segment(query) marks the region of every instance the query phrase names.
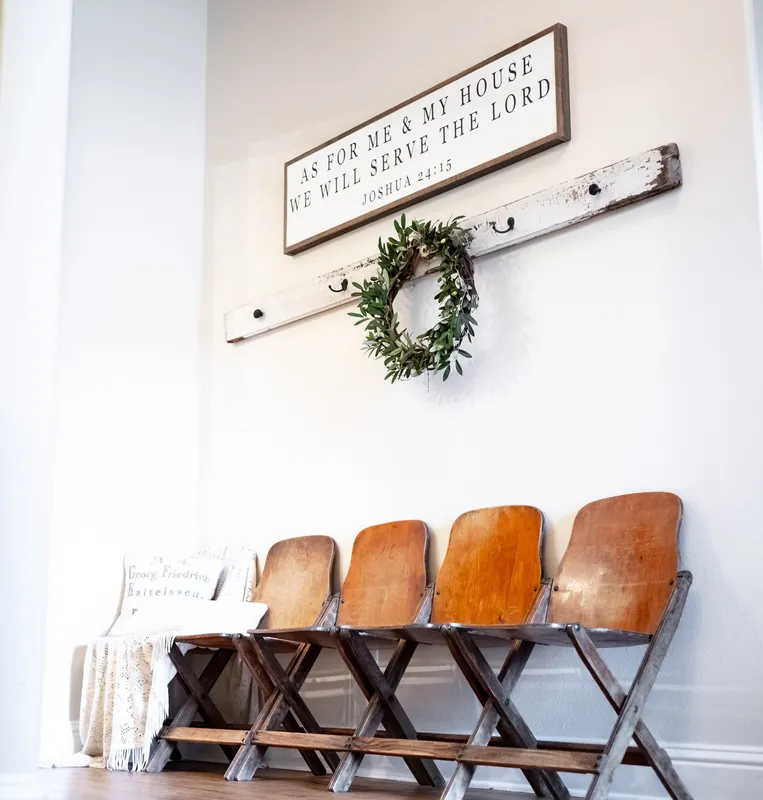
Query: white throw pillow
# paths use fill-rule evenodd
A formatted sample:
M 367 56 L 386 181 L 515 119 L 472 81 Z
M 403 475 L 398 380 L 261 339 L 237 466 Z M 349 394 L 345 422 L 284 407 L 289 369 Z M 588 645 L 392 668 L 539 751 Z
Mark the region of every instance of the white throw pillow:
M 138 608 L 133 613 L 127 611 L 120 615 L 109 633 L 110 636 L 140 635 L 149 635 L 172 632 L 181 635 L 189 635 L 211 633 L 245 633 L 249 630 L 257 628 L 267 609 L 265 604 L 240 601 L 216 600 L 201 600 L 190 598 L 179 598 L 165 599 L 161 598 Z
M 214 597 L 218 600 L 235 600 L 252 601 L 255 586 L 257 561 L 255 552 L 252 548 L 242 547 L 238 548 L 232 547 L 226 549 L 226 565 L 223 572 L 221 585 Z
M 122 611 L 133 609 L 161 598 L 190 598 L 206 600 L 213 598 L 225 562 L 219 557 L 198 554 L 182 556 L 128 554 L 124 558 L 124 592 Z

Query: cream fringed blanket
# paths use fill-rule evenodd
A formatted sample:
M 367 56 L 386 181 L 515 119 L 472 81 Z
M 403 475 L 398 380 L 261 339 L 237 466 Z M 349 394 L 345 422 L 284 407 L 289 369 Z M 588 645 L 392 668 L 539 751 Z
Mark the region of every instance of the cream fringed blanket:
M 175 634 L 145 636 L 101 637 L 88 646 L 85 662 L 80 713 L 80 735 L 89 766 L 118 770 L 144 771 L 147 767 L 151 746 L 169 714 L 169 685 L 176 672 L 168 656 Z M 215 702 L 229 722 L 253 724 L 257 712 L 257 693 L 250 674 L 237 658 L 232 658 L 212 691 Z M 188 645 L 178 645 L 183 652 L 188 651 Z
M 80 734 L 83 744 L 83 754 L 103 758 L 107 769 L 143 771 L 147 767 L 151 745 L 169 714 L 169 684 L 176 672 L 169 658 L 169 652 L 174 642 L 174 634 L 144 636 L 100 637 L 88 646 L 85 659 L 80 716 Z
M 192 622 L 168 626 L 173 632 L 154 634 L 133 634 L 98 638 L 88 646 L 85 659 L 80 712 L 80 735 L 83 745 L 82 752 L 90 766 L 104 766 L 108 769 L 141 771 L 147 768 L 152 743 L 169 715 L 169 684 L 177 672 L 168 655 L 176 636 L 215 630 L 245 631 L 256 627 L 267 607 L 259 603 L 239 602 L 234 604 L 208 601 L 190 606 L 188 615 Z M 252 723 L 256 714 L 257 693 L 250 674 L 237 658 L 232 658 L 211 694 L 226 719 L 232 723 Z M 177 645 L 185 653 L 191 648 L 187 645 Z M 156 617 L 151 609 L 146 616 Z

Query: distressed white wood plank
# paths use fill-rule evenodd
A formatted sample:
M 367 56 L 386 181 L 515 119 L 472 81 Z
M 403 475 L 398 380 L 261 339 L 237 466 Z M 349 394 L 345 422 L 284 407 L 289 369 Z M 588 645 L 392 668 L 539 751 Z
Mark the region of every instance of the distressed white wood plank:
M 504 248 L 514 246 L 624 207 L 678 187 L 681 183 L 681 166 L 677 144 L 668 144 L 616 163 L 464 221 L 462 225 L 472 228 L 475 237 L 470 250 L 475 259 Z M 237 342 L 352 301 L 352 283 L 374 276 L 376 260 L 374 256 L 324 274 L 231 311 L 225 315 L 225 333 L 227 342 Z M 513 219 L 513 229 L 506 233 L 498 232 L 505 230 L 509 219 Z M 420 274 L 433 270 L 422 269 Z

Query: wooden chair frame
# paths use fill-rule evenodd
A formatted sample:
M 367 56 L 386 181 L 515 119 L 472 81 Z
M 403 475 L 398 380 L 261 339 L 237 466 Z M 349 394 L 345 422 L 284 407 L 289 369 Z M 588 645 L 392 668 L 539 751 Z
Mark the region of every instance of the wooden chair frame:
M 162 771 L 172 756 L 179 741 L 219 745 L 230 762 L 225 778 L 231 780 L 248 760 L 249 749 L 247 745 L 251 733 L 272 706 L 277 693 L 267 674 L 253 657 L 242 634 L 218 633 L 178 637 L 170 652 L 170 657 L 177 671 L 175 681 L 186 690 L 188 697 L 173 719 L 168 719 L 159 734 L 147 768 L 148 772 L 156 773 Z M 242 726 L 229 725 L 208 694 L 234 655 L 239 656 L 252 674 L 262 700 L 261 709 L 253 726 Z M 212 658 L 198 677 L 178 644 L 186 644 L 212 651 Z M 314 627 L 333 626 L 336 620 L 338 595 L 328 595 L 314 623 Z M 304 647 L 280 642 L 278 651 L 293 653 L 289 669 L 304 669 Z M 317 753 L 311 750 L 302 750 L 301 754 L 311 772 L 318 776 L 326 775 L 326 768 Z M 281 714 L 275 727 L 283 726 L 287 731 L 303 731 L 287 706 Z M 300 537 L 276 543 L 271 551 L 297 541 L 324 540 L 324 547 L 328 537 Z M 334 559 L 335 545 L 331 539 L 326 588 L 329 592 Z M 332 770 L 338 763 L 337 755 L 330 751 L 323 754 L 324 759 Z M 191 727 L 191 723 L 198 712 L 207 727 Z M 266 580 L 264 572 L 259 588 Z
M 524 752 L 535 755 L 538 768 L 593 774 L 594 778 L 586 795 L 586 800 L 603 800 L 608 797 L 615 772 L 623 762 L 652 768 L 673 800 L 691 800 L 691 795 L 676 772 L 668 755 L 659 745 L 641 718 L 646 701 L 654 684 L 680 620 L 692 580 L 691 572 L 681 571 L 678 575 L 661 621 L 654 635 L 646 639 L 648 645 L 629 691 L 625 691 L 610 670 L 594 640 L 599 638 L 605 647 L 645 643 L 636 637 L 616 637 L 617 632 L 600 629 L 588 629 L 578 623 L 559 625 L 548 623 L 514 627 L 496 631 L 453 625 L 445 625 L 443 631 L 453 656 L 478 698 L 485 702 L 481 716 L 467 744 L 469 750 L 487 749 L 493 731 L 499 723 L 514 725 L 519 721 L 510 696 L 536 644 L 540 643 L 558 646 L 572 646 L 618 717 L 605 746 L 572 746 L 564 743 Z M 470 758 L 456 757 L 458 765 L 442 796 L 443 800 L 460 800 L 465 793 L 480 757 L 480 753 L 470 753 Z M 498 676 L 493 671 L 478 646 L 482 637 L 498 634 L 515 642 Z M 628 747 L 632 738 L 636 740 L 636 748 Z
M 268 708 L 264 709 L 246 742 L 246 756 L 242 747 L 230 770 L 238 762 L 236 780 L 250 780 L 261 765 L 265 749 L 270 746 L 301 749 L 313 747 L 312 742 L 319 742 L 318 750 L 330 752 L 335 757 L 334 770 L 340 765 L 335 754 L 348 739 L 348 735 L 338 735 L 320 727 L 299 693 L 310 669 L 324 647 L 337 650 L 368 700 L 368 705 L 361 726 L 373 734 L 382 722 L 390 733 L 399 739 L 414 743 L 417 735 L 415 728 L 395 696 L 395 692 L 416 648 L 416 643 L 398 642 L 383 673 L 363 642 L 358 643 L 353 635 L 345 629 L 331 625 L 310 630 L 254 631 L 245 639 L 237 640 L 239 650 L 254 670 L 256 664 L 276 689 Z M 444 787 L 444 780 L 433 760 L 412 754 L 402 754 L 406 763 L 420 785 Z M 300 643 L 304 653 L 303 668 L 299 671 L 293 663 L 284 669 L 275 656 L 274 647 L 284 641 Z M 431 611 L 433 587 L 427 585 L 411 621 L 417 625 L 426 623 Z M 290 710 L 306 731 L 278 731 L 282 716 Z M 428 534 L 425 535 L 422 566 L 425 570 Z M 383 703 L 376 696 L 379 685 L 385 699 Z M 343 588 L 346 592 L 353 565 Z M 416 523 L 424 530 L 423 523 Z
M 358 727 L 348 736 L 342 731 L 296 736 L 280 732 L 258 734 L 260 743 L 282 747 L 311 746 L 345 753 L 328 786 L 333 791 L 348 791 L 364 755 L 373 754 L 404 757 L 420 783 L 436 785 L 439 772 L 417 771 L 434 759 L 455 761 L 457 766 L 442 795 L 442 800 L 462 800 L 478 765 L 500 766 L 521 769 L 538 796 L 568 800 L 569 792 L 557 773 L 566 772 L 594 775 L 585 800 L 607 799 L 616 770 L 623 763 L 652 767 L 672 800 L 691 800 L 691 794 L 678 776 L 671 761 L 642 720 L 643 709 L 679 623 L 692 580 L 691 572 L 681 571 L 670 582 L 672 588 L 654 634 L 544 621 L 548 613 L 549 586 L 546 582 L 525 624 L 509 626 L 431 625 L 416 623 L 398 628 L 372 629 L 341 627 L 331 632 L 343 659 L 369 702 Z M 538 741 L 510 698 L 536 644 L 573 647 L 618 717 L 605 746 Z M 470 737 L 440 736 L 416 732 L 394 692 L 418 644 L 445 643 L 483 708 Z M 647 645 L 635 678 L 627 693 L 620 685 L 602 657 L 600 648 Z M 511 647 L 506 660 L 496 675 L 479 648 L 502 645 Z M 383 674 L 368 647 L 398 642 Z M 375 735 L 383 722 L 388 736 Z M 497 728 L 499 740 L 492 738 Z
M 165 726 L 159 734 L 147 767 L 148 773 L 157 773 L 163 770 L 175 751 L 178 741 L 185 741 L 189 739 L 176 737 L 179 732 L 188 730 L 192 734 L 194 730 L 189 727 L 198 712 L 209 728 L 228 729 L 228 724 L 208 694 L 233 656 L 236 651 L 224 645 L 222 649 L 216 650 L 198 678 L 186 657 L 175 642 L 170 651 L 170 658 L 177 671 L 175 682 L 185 689 L 188 697 L 174 717 L 165 721 Z M 229 761 L 235 756 L 235 748 L 223 743 L 219 743 Z
M 476 758 L 475 765 L 505 766 L 506 759 L 521 747 L 526 754 L 514 765 L 521 770 L 538 796 L 566 800 L 569 794 L 554 768 L 539 769 L 530 753 L 540 745 L 513 704 L 506 710 L 506 714 L 495 719 L 487 734 L 487 742 L 491 745 L 488 751 L 478 753 L 470 737 L 409 731 L 405 740 L 416 739 L 415 744 L 386 737 L 374 739 L 380 724 L 378 708 L 400 704 L 394 693 L 403 674 L 398 675 L 395 685 L 385 684 L 369 650 L 369 643 L 377 647 L 385 643 L 389 645 L 393 637 L 399 639 L 393 655 L 401 650 L 410 653 L 406 666 L 418 645 L 449 645 L 446 626 L 420 623 L 395 629 L 368 631 L 339 628 L 334 634 L 345 643 L 345 652 L 352 661 L 353 676 L 362 688 L 362 682 L 369 682 L 373 690 L 366 712 L 350 738 L 341 748 L 345 754 L 328 787 L 335 792 L 348 792 L 365 754 L 404 756 L 409 753 L 450 761 Z M 545 618 L 551 582 L 544 580 L 526 619 L 528 623 Z M 492 703 L 475 681 L 469 680 L 483 707 L 483 715 Z M 513 687 L 521 674 L 515 667 L 513 672 L 506 674 Z M 474 771 L 473 767 L 463 788 L 464 794 Z M 458 653 L 453 653 L 456 663 L 463 669 Z M 493 740 L 492 735 L 497 728 L 498 738 Z
M 236 643 L 251 669 L 261 669 L 264 674 L 260 679 L 269 681 L 276 689 L 244 743 L 246 750 L 242 747 L 229 772 L 239 762 L 234 780 L 250 780 L 261 766 L 265 751 L 271 746 L 303 750 L 318 741 L 321 753 L 335 756 L 331 767 L 335 772 L 341 763 L 335 753 L 344 749 L 338 742 L 343 745 L 354 732 L 347 729 L 341 736 L 319 725 L 299 693 L 320 652 L 326 647 L 337 650 L 369 702 L 362 723 L 366 730 L 376 730 L 382 722 L 395 737 L 405 740 L 416 740 L 416 730 L 394 694 L 416 648 L 415 642 L 401 642 L 397 645 L 383 674 L 363 641 L 358 647 L 352 635 L 335 626 L 325 626 L 310 633 L 312 641 L 301 644 L 302 662 L 298 665 L 293 662 L 284 669 L 275 656 L 274 645 L 283 640 L 274 639 L 265 632 L 253 632 Z M 405 754 L 404 760 L 418 782 L 425 786 L 444 787 L 444 779 L 432 760 Z M 297 718 L 305 730 L 277 731 L 284 716 L 290 712 Z M 428 589 L 415 621 L 428 619 L 432 588 Z M 381 682 L 388 701 L 382 703 L 375 697 L 376 687 Z M 370 681 L 363 678 L 368 670 L 374 676 Z M 284 632 L 284 635 L 300 636 L 299 632 Z
M 284 651 L 279 641 L 269 649 L 258 648 L 255 637 L 238 635 L 232 639 L 238 653 L 267 697 L 254 723 L 240 742 L 241 745 L 225 775 L 226 780 L 251 780 L 263 764 L 268 745 L 257 738 L 261 731 L 277 731 L 282 727 L 291 735 L 303 736 L 322 732 L 316 720 L 298 694 L 316 661 L 321 648 L 310 644 L 298 644 L 286 668 L 282 668 L 274 653 Z M 330 600 L 314 626 L 315 631 L 334 626 L 340 596 L 335 595 Z M 300 754 L 314 775 L 323 776 L 327 771 L 314 749 L 299 748 Z M 328 766 L 332 771 L 338 766 L 339 760 L 334 751 L 326 749 L 320 753 Z
M 413 622 L 400 627 L 374 628 L 342 626 L 323 634 L 329 636 L 368 702 L 365 712 L 354 730 L 337 730 L 305 738 L 277 732 L 260 738 L 272 746 L 295 747 L 299 741 L 316 743 L 344 752 L 343 757 L 329 784 L 329 789 L 338 792 L 348 791 L 366 754 L 401 756 L 421 785 L 443 787 L 445 782 L 432 759 L 452 760 L 464 750 L 468 737 L 418 733 L 395 694 L 398 686 L 419 644 L 448 644 L 443 625 L 428 624 L 432 611 L 434 586 L 429 586 Z M 535 769 L 531 758 L 518 765 L 538 795 L 561 800 L 567 800 L 569 794 L 555 771 Z M 491 732 L 497 725 L 500 743 L 507 747 L 533 748 L 537 743 L 517 710 L 512 709 L 513 725 L 498 719 Z M 538 580 L 535 597 L 525 622 L 545 619 L 549 585 Z M 376 647 L 394 647 L 393 652 L 383 673 L 369 649 L 369 643 Z M 540 522 L 534 550 L 540 576 L 540 544 L 542 536 L 542 515 L 535 509 L 530 509 Z M 488 754 L 480 754 L 487 764 L 503 763 L 497 748 L 492 746 Z M 382 723 L 387 735 L 376 736 Z M 290 637 L 291 632 L 277 632 L 276 636 Z M 505 639 L 493 642 L 506 647 Z M 482 698 L 483 705 L 490 703 L 486 697 Z
M 180 641 L 208 649 L 218 648 L 198 678 L 186 658 L 175 643 L 169 655 L 178 671 L 177 677 L 189 696 L 174 718 L 168 721 L 159 735 L 147 769 L 148 772 L 160 772 L 165 768 L 178 741 L 220 745 L 230 763 L 225 775 L 226 780 L 236 780 L 240 770 L 246 772 L 252 759 L 251 736 L 267 719 L 274 730 L 282 726 L 286 731 L 301 733 L 303 729 L 288 707 L 282 704 L 271 714 L 278 692 L 248 645 L 247 638 L 239 634 L 217 634 L 204 637 L 200 636 L 184 637 Z M 230 660 L 237 653 L 251 673 L 264 700 L 259 713 L 253 725 L 243 727 L 229 725 L 214 704 L 208 693 Z M 305 646 L 279 647 L 279 652 L 293 652 L 287 671 L 300 686 L 315 661 L 305 653 Z M 326 602 L 316 622 L 316 627 L 334 624 L 339 596 L 332 596 Z M 300 753 L 311 772 L 317 776 L 326 776 L 326 768 L 316 752 L 304 749 Z M 332 770 L 338 765 L 338 759 L 332 751 L 323 753 L 324 759 Z M 208 728 L 189 727 L 197 711 Z M 261 766 L 267 747 L 258 752 L 259 760 L 254 770 Z

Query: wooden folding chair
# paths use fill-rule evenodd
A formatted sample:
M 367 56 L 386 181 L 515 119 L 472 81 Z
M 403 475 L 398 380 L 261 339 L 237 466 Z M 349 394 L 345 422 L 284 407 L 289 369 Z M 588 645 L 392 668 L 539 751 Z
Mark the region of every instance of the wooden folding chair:
M 334 626 L 323 626 L 317 629 L 253 631 L 249 639 L 258 660 L 280 693 L 250 739 L 251 751 L 237 778 L 250 778 L 261 762 L 260 750 L 269 746 L 330 751 L 342 750 L 349 736 L 329 733 L 316 723 L 299 692 L 310 668 L 323 648 L 337 648 L 380 720 L 394 737 L 408 741 L 416 739 L 415 728 L 393 694 L 416 648 L 404 643 L 395 649 L 383 675 L 368 651 L 364 652 L 390 689 L 385 703 L 380 706 L 374 702 L 375 686 L 358 666 L 354 648 L 341 637 Z M 422 521 L 403 521 L 374 526 L 364 530 L 355 538 L 349 570 L 343 585 L 337 620 L 338 625 L 397 626 L 426 621 L 432 597 L 426 581 L 427 528 Z M 404 755 L 406 763 L 420 785 L 444 786 L 442 775 L 431 758 L 422 758 L 413 753 Z M 283 669 L 273 654 L 273 642 L 301 642 L 307 647 L 304 653 L 305 669 Z M 281 716 L 289 709 L 304 727 L 307 733 L 277 731 Z
M 334 631 L 312 631 L 299 636 L 327 647 L 333 641 L 369 703 L 355 730 L 328 729 L 305 738 L 261 731 L 256 738 L 264 744 L 295 747 L 297 742 L 315 747 L 332 748 L 345 754 L 329 785 L 334 791 L 347 791 L 365 754 L 401 755 L 421 784 L 442 785 L 431 759 L 454 757 L 468 737 L 417 733 L 394 693 L 419 644 L 445 644 L 441 621 L 462 621 L 470 623 L 510 623 L 531 620 L 548 595 L 543 590 L 539 555 L 543 517 L 537 509 L 523 506 L 479 510 L 463 515 L 455 524 L 434 598 L 433 624 L 428 624 L 433 595 L 429 586 L 411 622 L 385 621 L 385 614 L 373 614 L 378 588 L 364 610 L 360 603 L 348 603 L 369 582 L 360 555 L 366 542 L 359 536 L 344 589 L 337 627 Z M 534 770 L 525 758 L 526 775 L 538 794 L 564 800 L 569 796 L 555 772 Z M 518 712 L 514 712 L 514 727 L 498 722 L 502 743 L 530 747 L 534 740 L 526 727 L 521 728 Z M 395 648 L 383 673 L 369 651 L 369 644 L 376 648 Z M 405 613 L 409 617 L 424 577 L 419 577 Z M 488 764 L 500 752 L 491 749 Z M 293 636 L 288 632 L 277 632 L 275 636 Z M 383 723 L 384 735 L 375 736 Z M 367 623 L 373 615 L 376 626 Z M 377 548 L 368 548 L 372 557 Z M 505 648 L 505 639 L 496 643 Z M 407 563 L 418 563 L 408 557 Z M 395 565 L 393 575 L 401 568 Z
M 577 516 L 569 546 L 549 600 L 547 585 L 539 583 L 538 547 L 542 517 L 536 508 L 514 507 L 471 512 L 455 522 L 446 560 L 437 585 L 431 624 L 366 628 L 343 628 L 337 633 L 357 680 L 366 683 L 369 706 L 353 737 L 318 736 L 309 738 L 312 746 L 332 747 L 346 753 L 330 784 L 335 791 L 346 791 L 364 754 L 380 754 L 456 761 L 457 766 L 442 796 L 448 800 L 462 799 L 478 765 L 520 768 L 538 796 L 565 800 L 570 796 L 557 772 L 593 773 L 594 777 L 586 798 L 598 800 L 607 797 L 614 773 L 621 762 L 653 768 L 673 800 L 691 800 L 667 756 L 639 717 L 680 618 L 692 575 L 677 571 L 677 536 L 681 513 L 680 499 L 668 493 L 649 493 L 609 499 L 588 505 Z M 383 676 L 368 652 L 368 643 L 378 646 L 384 639 L 401 641 L 395 654 L 406 645 L 447 643 L 456 662 L 484 708 L 470 737 L 422 733 L 393 738 L 375 736 L 381 713 L 400 706 L 394 693 L 401 674 L 389 666 Z M 536 643 L 574 647 L 619 717 L 605 746 L 537 741 L 510 697 Z M 624 692 L 601 656 L 598 647 L 648 645 L 630 692 Z M 489 666 L 479 647 L 502 646 L 512 648 L 497 676 Z M 524 624 L 517 624 L 529 603 L 529 591 L 537 595 Z M 631 736 L 638 746 L 628 747 Z
M 367 710 L 352 736 L 341 748 L 346 752 L 331 780 L 330 789 L 337 792 L 348 791 L 365 754 L 404 755 L 410 754 L 454 761 L 462 753 L 469 755 L 467 737 L 411 731 L 406 740 L 376 737 L 383 713 L 393 704 L 400 705 L 394 692 L 417 645 L 446 645 L 443 623 L 461 622 L 471 625 L 510 625 L 544 618 L 550 584 L 542 582 L 540 554 L 544 519 L 539 509 L 529 506 L 505 506 L 471 511 L 460 516 L 453 525 L 446 555 L 435 588 L 430 623 L 383 627 L 343 627 L 337 634 L 343 646 L 343 653 L 357 680 L 369 685 L 371 697 Z M 486 737 L 489 742 L 493 729 L 498 728 L 499 738 L 491 743 L 505 746 L 492 748 L 484 754 L 483 764 L 503 764 L 516 752 L 505 747 L 521 747 L 526 751 L 539 746 L 517 709 L 511 705 L 504 719 L 497 719 Z M 567 800 L 569 794 L 554 769 L 537 770 L 533 753 L 515 761 L 512 765 L 521 768 L 538 796 Z M 385 641 L 399 642 L 389 663 L 394 665 L 394 685 L 375 665 L 368 648 L 382 646 Z M 488 704 L 488 697 L 471 681 L 482 705 Z M 506 640 L 494 640 L 493 644 L 506 648 Z
M 442 798 L 461 800 L 477 764 L 488 763 L 484 757 L 492 732 L 499 722 L 513 724 L 511 693 L 535 645 L 572 646 L 618 716 L 605 747 L 560 743 L 549 745 L 551 749 L 517 751 L 505 766 L 513 766 L 522 758 L 532 757 L 537 768 L 593 774 L 586 800 L 602 800 L 608 796 L 616 770 L 623 762 L 652 768 L 673 800 L 691 800 L 691 795 L 675 771 L 670 759 L 640 718 L 680 619 L 692 578 L 690 572 L 678 572 L 678 533 L 682 511 L 680 498 L 670 493 L 642 493 L 610 498 L 589 504 L 576 515 L 570 542 L 553 585 L 547 622 L 514 626 L 446 625 L 444 631 L 455 659 L 479 698 L 488 700 L 466 747 L 455 760 L 459 762 Z M 624 691 L 600 654 L 601 647 L 647 646 L 630 690 Z M 515 643 L 498 676 L 493 673 L 479 646 L 503 638 Z M 633 737 L 637 747 L 628 747 Z
M 148 772 L 159 772 L 164 768 L 178 741 L 220 745 L 231 763 L 226 776 L 230 779 L 238 769 L 237 751 L 248 735 L 250 725 L 242 729 L 228 724 L 209 696 L 209 692 L 232 657 L 239 653 L 252 672 L 262 697 L 267 698 L 262 704 L 261 716 L 268 706 L 274 687 L 259 665 L 252 668 L 250 652 L 241 653 L 239 646 L 240 634 L 212 633 L 178 637 L 169 655 L 177 669 L 177 678 L 189 696 L 173 719 L 169 720 L 160 733 L 148 766 Z M 335 542 L 328 536 L 304 536 L 280 541 L 270 548 L 253 600 L 268 605 L 268 610 L 260 624 L 261 628 L 334 624 L 338 598 L 331 596 L 332 573 L 335 556 Z M 179 646 L 184 644 L 215 652 L 198 678 Z M 312 772 L 317 775 L 325 775 L 327 771 L 314 751 L 304 751 L 302 755 Z M 302 730 L 293 716 L 287 712 L 280 722 L 287 730 Z M 292 653 L 298 659 L 301 647 L 287 644 L 280 650 Z M 197 713 L 201 716 L 206 727 L 190 727 Z M 336 766 L 337 757 L 332 752 L 327 756 L 332 766 Z

